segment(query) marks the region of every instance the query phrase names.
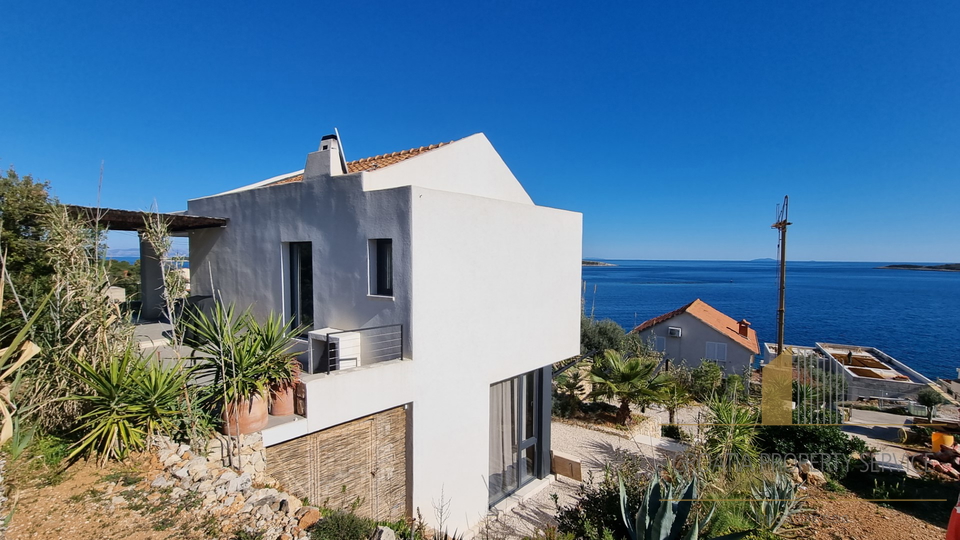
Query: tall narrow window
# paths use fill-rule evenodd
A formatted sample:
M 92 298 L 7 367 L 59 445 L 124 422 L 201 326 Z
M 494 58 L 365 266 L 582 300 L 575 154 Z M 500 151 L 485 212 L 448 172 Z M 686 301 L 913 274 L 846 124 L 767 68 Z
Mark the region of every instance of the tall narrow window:
M 311 242 L 295 242 L 290 244 L 290 252 L 289 256 L 291 273 L 290 280 L 291 316 L 294 326 L 308 326 L 307 330 L 312 329 L 314 320 L 313 301 L 313 279 L 312 246 Z
M 369 250 L 369 255 L 370 293 L 374 295 L 383 296 L 393 296 L 393 272 L 392 239 L 375 239 L 370 241 Z
M 490 386 L 490 455 L 488 484 L 489 490 L 489 504 L 495 504 L 538 476 L 542 449 L 539 440 L 542 428 L 541 407 L 541 371 L 533 371 Z

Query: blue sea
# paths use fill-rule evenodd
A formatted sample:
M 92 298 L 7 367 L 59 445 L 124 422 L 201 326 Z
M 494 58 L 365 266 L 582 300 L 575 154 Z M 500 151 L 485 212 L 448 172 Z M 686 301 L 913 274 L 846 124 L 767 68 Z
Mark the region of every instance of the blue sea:
M 786 276 L 785 343 L 793 345 L 813 345 L 816 341 L 872 346 L 882 350 L 929 377 L 955 378 L 960 364 L 960 272 L 909 271 L 876 268 L 891 263 L 835 262 L 788 262 Z M 777 263 L 773 261 L 655 261 L 603 260 L 618 265 L 614 267 L 582 267 L 582 278 L 586 282 L 585 311 L 599 319 L 610 318 L 628 330 L 648 319 L 675 309 L 698 298 L 737 320 L 744 318 L 751 322 L 761 342 L 775 342 L 778 289 Z

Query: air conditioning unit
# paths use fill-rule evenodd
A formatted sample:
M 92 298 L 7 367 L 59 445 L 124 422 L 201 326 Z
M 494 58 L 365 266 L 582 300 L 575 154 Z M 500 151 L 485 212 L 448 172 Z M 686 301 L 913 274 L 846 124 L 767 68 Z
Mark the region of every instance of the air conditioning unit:
M 331 328 L 320 329 L 308 332 L 309 342 L 309 360 L 308 373 L 324 373 L 328 371 L 343 370 L 359 366 L 361 361 L 360 353 L 361 349 L 360 333 L 354 332 L 344 332 L 340 330 Z
M 668 333 L 669 337 L 680 338 L 682 333 L 682 329 L 679 327 L 668 327 Z

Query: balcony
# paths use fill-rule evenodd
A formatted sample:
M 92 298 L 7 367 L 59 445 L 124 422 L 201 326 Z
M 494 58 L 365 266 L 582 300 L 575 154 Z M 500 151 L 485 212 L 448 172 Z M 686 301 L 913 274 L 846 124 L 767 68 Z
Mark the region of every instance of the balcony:
M 396 360 L 403 360 L 403 326 L 398 324 L 372 327 L 350 330 L 341 330 L 333 328 L 326 328 L 310 331 L 308 335 L 308 348 L 305 370 L 307 374 L 330 373 Z

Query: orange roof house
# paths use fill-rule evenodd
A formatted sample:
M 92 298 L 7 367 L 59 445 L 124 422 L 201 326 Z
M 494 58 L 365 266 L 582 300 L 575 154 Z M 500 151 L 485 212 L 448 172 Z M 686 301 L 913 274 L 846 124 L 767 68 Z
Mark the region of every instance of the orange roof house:
M 739 373 L 752 364 L 754 356 L 759 354 L 759 342 L 755 331 L 745 319 L 738 321 L 698 299 L 670 312 L 648 320 L 633 329 L 632 333 L 642 334 L 652 342 L 657 350 L 662 352 L 665 358 L 685 361 L 691 367 L 696 367 L 702 359 L 716 362 L 730 374 Z

